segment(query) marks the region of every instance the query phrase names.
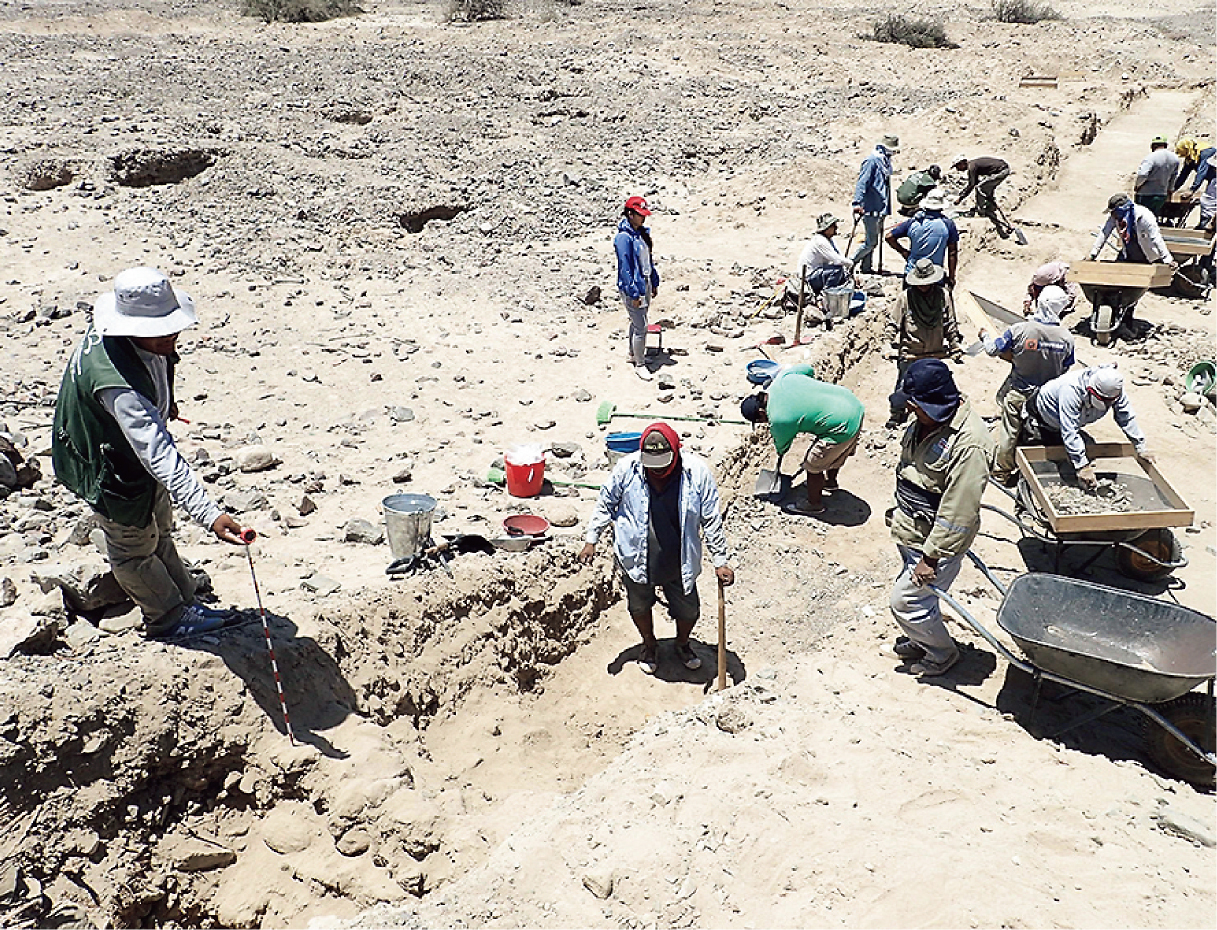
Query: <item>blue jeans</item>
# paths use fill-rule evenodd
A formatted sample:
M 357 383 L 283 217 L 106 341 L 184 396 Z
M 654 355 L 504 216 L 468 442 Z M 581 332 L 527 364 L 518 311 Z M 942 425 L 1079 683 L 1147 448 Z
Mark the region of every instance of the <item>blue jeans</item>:
M 863 273 L 872 273 L 871 257 L 879 243 L 884 221 L 884 216 L 879 214 L 863 214 L 861 220 L 866 238 L 851 257 L 854 264 Z

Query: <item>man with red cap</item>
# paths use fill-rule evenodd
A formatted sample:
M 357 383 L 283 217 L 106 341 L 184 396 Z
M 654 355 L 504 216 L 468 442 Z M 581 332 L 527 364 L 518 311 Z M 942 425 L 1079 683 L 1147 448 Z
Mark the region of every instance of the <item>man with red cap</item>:
M 662 422 L 649 425 L 642 434 L 639 452 L 622 457 L 601 490 L 579 557 L 584 563 L 591 560 L 604 529 L 612 523 L 615 555 L 624 577 L 629 613 L 642 639 L 638 663 L 644 674 L 654 674 L 658 664 L 658 646 L 651 612 L 657 600 L 656 587 L 662 589 L 676 627 L 675 653 L 688 670 L 700 668 L 702 662 L 690 644 L 691 633 L 701 611 L 695 580 L 701 571 L 703 534 L 720 584 L 726 586 L 734 583 L 720 511 L 718 490 L 708 466 L 699 458 L 682 452 L 679 437 L 670 426 Z
M 959 659 L 959 650 L 945 626 L 936 594 L 927 588 L 930 583 L 945 591 L 957 576 L 966 553 L 980 528 L 980 502 L 989 473 L 993 447 L 987 428 L 958 390 L 948 366 L 939 359 L 918 359 L 905 371 L 900 389 L 910 413 L 915 417 L 903 436 L 896 475 L 895 506 L 886 514 L 903 563 L 890 595 L 890 610 L 904 634 L 896 639 L 894 653 L 912 663 L 908 671 L 923 678 L 945 674 Z
M 653 375 L 646 364 L 645 343 L 648 323 L 647 316 L 651 300 L 658 293 L 659 275 L 654 263 L 650 230 L 645 224 L 645 218 L 651 215 L 647 201 L 639 195 L 626 199 L 614 244 L 618 265 L 618 290 L 629 317 L 629 345 L 635 372 L 642 380 L 650 381 Z

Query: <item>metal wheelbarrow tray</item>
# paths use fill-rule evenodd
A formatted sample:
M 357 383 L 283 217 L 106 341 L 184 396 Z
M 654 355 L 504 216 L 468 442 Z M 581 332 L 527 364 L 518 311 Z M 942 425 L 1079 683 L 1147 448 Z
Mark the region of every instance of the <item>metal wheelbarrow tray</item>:
M 1217 625 L 1206 615 L 1170 602 L 1062 576 L 1036 573 L 1018 576 L 1009 587 L 997 615 L 997 624 L 1013 638 L 1033 665 L 1044 670 L 1134 702 L 1161 703 L 1183 695 L 1215 676 L 1214 642 Z

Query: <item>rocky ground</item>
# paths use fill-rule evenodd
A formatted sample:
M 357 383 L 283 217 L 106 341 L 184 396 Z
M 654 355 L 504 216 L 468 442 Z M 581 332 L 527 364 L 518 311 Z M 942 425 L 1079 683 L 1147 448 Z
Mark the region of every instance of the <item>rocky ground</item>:
M 878 133 L 900 133 L 900 172 L 955 154 L 1001 153 L 1016 169 L 1001 198 L 1032 243 L 1022 250 L 963 218 L 961 285 L 1014 308 L 1036 263 L 1084 255 L 1108 194 L 1124 187 L 1152 134 L 1213 136 L 1213 14 L 1173 0 L 1148 19 L 1139 5 L 1056 4 L 1065 19 L 1027 27 L 995 24 L 980 6 L 958 9 L 946 24 L 957 50 L 919 51 L 862 40 L 880 10 L 832 2 L 521 3 L 505 22 L 445 24 L 438 3 L 371 3 L 361 17 L 312 26 L 261 25 L 216 2 L 34 1 L 0 10 L 5 141 L 0 190 L 0 436 L 0 483 L 13 487 L 0 509 L 0 907 L 10 925 L 285 926 L 346 918 L 403 925 L 1205 926 L 1212 922 L 1213 799 L 1153 767 L 1130 711 L 1051 741 L 1031 738 L 1029 683 L 977 636 L 960 628 L 967 658 L 944 687 L 917 685 L 881 650 L 893 634 L 885 596 L 895 567 L 883 522 L 899 437 L 880 428 L 892 371 L 880 357 L 883 314 L 899 279 L 870 278 L 867 312 L 800 350 L 767 349 L 853 388 L 868 405 L 868 430 L 824 521 L 803 521 L 750 496 L 757 468 L 773 464 L 766 437 L 728 423 L 681 423 L 688 447 L 710 459 L 721 484 L 739 582 L 728 597 L 730 691 L 714 696 L 714 593 L 704 581 L 699 673 L 665 662 L 652 680 L 632 665 L 634 640 L 607 559 L 581 569 L 573 558 L 595 491 L 550 486 L 537 501 L 512 499 L 485 477 L 508 446 L 530 440 L 548 447 L 547 474 L 597 483 L 607 472 L 597 404 L 654 414 L 734 417 L 755 343 L 794 327 L 767 304 L 821 210 L 846 214 L 857 165 Z M 197 299 L 201 323 L 182 340 L 178 440 L 216 497 L 261 535 L 252 552 L 298 743 L 286 739 L 244 554 L 182 525 L 181 548 L 223 603 L 246 609 L 236 628 L 185 645 L 145 643 L 107 578 L 87 509 L 52 482 L 49 421 L 60 374 L 95 298 L 125 266 L 160 266 Z M 1212 304 L 1149 294 L 1141 314 L 1158 325 L 1142 344 L 1078 348 L 1086 361 L 1119 359 L 1160 468 L 1197 514 L 1181 537 L 1190 566 L 1143 590 L 1214 614 L 1214 405 L 1185 391 L 1187 368 L 1215 353 Z M 526 554 L 461 555 L 452 570 L 389 581 L 380 500 L 403 489 L 437 497 L 436 531 L 496 534 L 504 516 L 529 510 L 549 517 L 553 534 Z M 663 285 L 652 316 L 665 322 L 663 367 L 649 385 L 629 372 L 609 239 L 624 195 L 649 197 Z M 1006 578 L 1052 561 L 990 514 L 976 550 Z M 1004 366 L 979 355 L 956 372 L 986 416 Z M 974 571 L 956 587 L 990 628 L 997 598 Z M 1106 556 L 1087 571 L 1092 579 L 1129 586 Z M 1058 89 L 1019 89 L 1030 73 L 1061 75 Z M 1077 702 L 1040 710 L 1047 723 L 1065 723 Z

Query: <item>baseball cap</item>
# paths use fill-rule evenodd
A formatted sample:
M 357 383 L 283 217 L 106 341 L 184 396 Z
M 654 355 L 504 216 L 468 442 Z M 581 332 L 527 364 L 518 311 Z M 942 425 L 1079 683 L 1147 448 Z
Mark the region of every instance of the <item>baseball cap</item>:
M 661 433 L 657 431 L 650 431 L 643 440 L 640 449 L 640 460 L 643 467 L 651 469 L 660 469 L 665 468 L 671 464 L 674 458 L 675 454 L 667 438 Z
M 642 196 L 630 196 L 625 203 L 625 209 L 631 211 L 636 212 L 644 216 L 649 216 L 651 213 L 647 202 Z
M 952 375 L 945 363 L 937 359 L 918 359 L 906 370 L 901 386 L 901 392 L 936 422 L 944 422 L 953 415 L 960 402 L 961 397 Z
M 1159 144 L 1163 145 L 1167 145 L 1169 144 L 1168 140 L 1165 135 L 1159 134 L 1152 138 L 1151 144 L 1155 145 Z
M 1111 196 L 1108 201 L 1107 206 L 1107 212 L 1121 208 L 1126 206 L 1130 203 L 1130 199 L 1126 193 L 1119 193 Z
M 754 394 L 747 397 L 742 401 L 740 406 L 741 414 L 746 420 L 754 424 L 762 421 L 761 415 L 760 394 Z

